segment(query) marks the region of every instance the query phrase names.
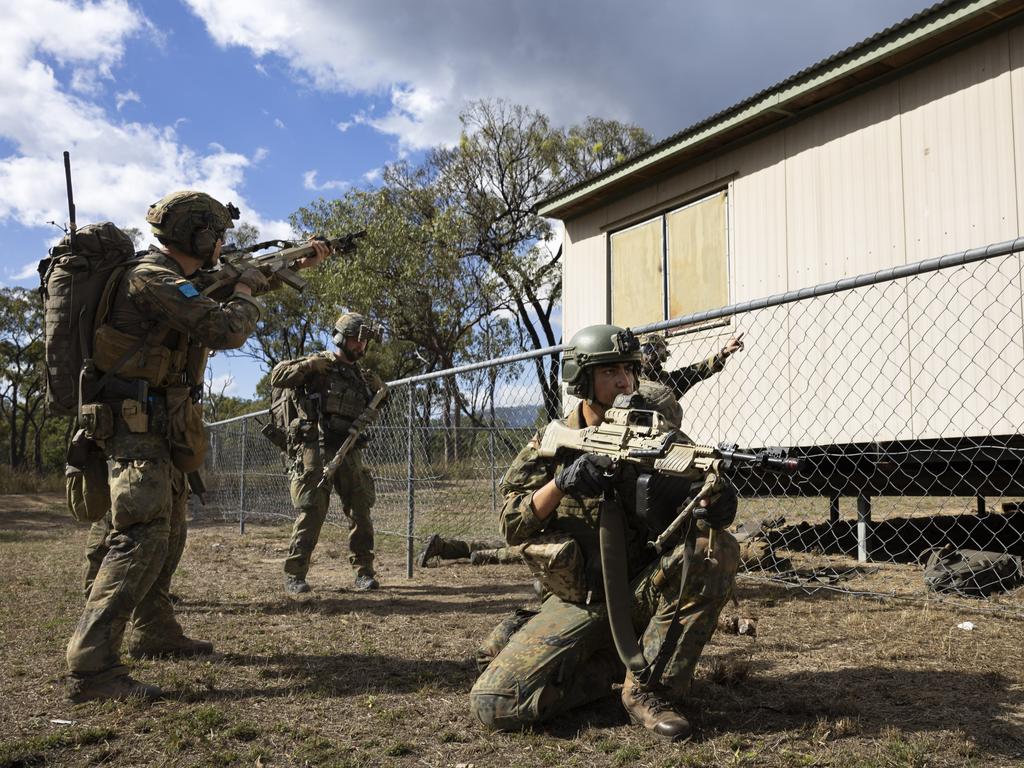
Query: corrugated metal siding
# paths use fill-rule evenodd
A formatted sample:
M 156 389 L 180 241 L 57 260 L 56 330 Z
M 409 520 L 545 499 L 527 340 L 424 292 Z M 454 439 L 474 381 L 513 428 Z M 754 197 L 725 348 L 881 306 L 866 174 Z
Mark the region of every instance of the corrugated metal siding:
M 606 222 L 619 223 L 642 211 L 653 213 L 659 202 L 698 192 L 716 179 L 727 180 L 730 211 L 730 293 L 736 302 L 1015 237 L 1024 221 L 1024 27 L 1018 27 L 849 101 L 604 208 Z M 735 440 L 754 423 L 762 440 L 768 427 L 782 444 L 937 436 L 947 429 L 969 433 L 979 414 L 1011 431 L 1024 417 L 1013 397 L 995 395 L 993 382 L 1002 382 L 1001 391 L 1023 391 L 1024 352 L 1018 260 L 1014 256 L 990 271 L 986 283 L 950 284 L 936 297 L 934 279 L 878 291 L 876 308 L 821 299 L 818 312 L 808 306 L 771 314 L 771 340 L 749 338 L 742 369 L 771 373 L 770 380 L 733 377 L 728 367 L 712 386 L 733 388 L 731 402 L 744 402 L 745 413 L 722 415 L 720 425 Z M 581 255 L 590 265 L 605 246 L 599 215 L 577 221 L 567 260 L 566 308 L 576 327 L 605 320 L 604 306 L 579 300 L 567 265 Z M 848 344 L 878 346 L 877 356 L 853 371 L 828 338 L 837 328 L 854 329 Z M 884 433 L 861 434 L 843 425 L 866 422 L 869 413 L 886 414 Z M 683 342 L 674 361 L 699 360 L 706 338 Z M 948 327 L 938 328 L 929 312 L 940 306 L 957 308 Z M 947 360 L 936 370 L 922 370 L 914 349 L 928 350 L 936 360 Z M 872 378 L 899 383 L 875 392 Z M 755 327 L 759 321 L 750 317 L 737 326 Z M 778 398 L 792 396 L 795 402 L 784 405 Z

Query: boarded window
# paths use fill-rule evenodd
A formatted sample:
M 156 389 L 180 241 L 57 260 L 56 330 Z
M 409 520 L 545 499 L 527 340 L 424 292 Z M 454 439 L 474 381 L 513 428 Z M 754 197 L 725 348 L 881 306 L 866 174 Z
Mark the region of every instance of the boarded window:
M 722 192 L 681 209 L 666 214 L 669 309 L 669 317 L 678 317 L 691 313 L 725 306 L 728 302 L 727 236 L 726 229 L 726 194 Z
M 616 325 L 634 327 L 664 319 L 663 241 L 662 218 L 658 218 L 611 235 L 611 322 Z

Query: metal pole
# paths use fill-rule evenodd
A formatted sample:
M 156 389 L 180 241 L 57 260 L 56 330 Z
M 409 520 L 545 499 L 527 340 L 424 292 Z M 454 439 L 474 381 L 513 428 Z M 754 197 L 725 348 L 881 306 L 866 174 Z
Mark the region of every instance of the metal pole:
M 858 562 L 864 563 L 868 561 L 868 545 L 869 527 L 871 520 L 871 499 L 866 493 L 862 492 L 858 494 L 857 503 L 857 532 Z
M 414 547 L 414 446 L 415 400 L 416 384 L 409 384 L 409 402 L 407 418 L 407 528 L 407 577 L 412 579 L 413 573 Z
M 243 420 L 241 426 L 240 457 L 239 506 L 239 534 L 245 534 L 245 475 L 246 441 L 248 420 Z
M 493 421 L 488 431 L 489 467 L 491 484 L 492 514 L 496 519 L 497 516 L 497 484 L 496 469 L 494 426 Z

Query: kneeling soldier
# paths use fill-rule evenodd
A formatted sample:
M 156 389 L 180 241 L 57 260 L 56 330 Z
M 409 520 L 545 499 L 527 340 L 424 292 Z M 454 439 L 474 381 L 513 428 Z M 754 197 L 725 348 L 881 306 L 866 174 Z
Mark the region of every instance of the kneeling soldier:
M 621 702 L 632 720 L 666 738 L 681 739 L 690 735 L 690 724 L 673 703 L 688 690 L 699 655 L 715 629 L 719 613 L 730 596 L 738 563 L 736 539 L 722 530 L 716 536 L 713 559 L 706 558 L 709 537 L 692 526 L 683 538 L 695 546 L 690 568 L 662 572 L 658 556 L 645 543 L 655 537 L 636 513 L 637 466 L 624 461 L 613 474 L 607 457 L 564 450 L 551 459 L 539 456 L 540 434 L 520 452 L 502 480 L 501 528 L 509 545 L 559 536 L 578 549 L 579 558 L 564 557 L 565 563 L 577 563 L 575 580 L 551 571 L 546 597 L 538 614 L 518 616 L 486 643 L 491 658 L 478 660 L 485 669 L 470 692 L 472 713 L 487 727 L 499 730 L 518 730 L 606 696 L 621 682 Z M 564 422 L 576 430 L 600 423 L 617 395 L 635 392 L 641 357 L 638 341 L 627 330 L 607 325 L 585 327 L 574 336 L 563 356 L 562 377 L 569 393 L 583 399 Z M 625 559 L 633 625 L 644 632 L 639 642 L 644 655 L 659 672 L 643 683 L 629 672 L 614 647 L 604 595 L 597 512 L 606 493 L 614 495 L 614 513 L 623 515 L 626 550 L 615 555 Z M 721 529 L 733 522 L 736 511 L 736 492 L 728 485 L 694 516 L 712 528 Z

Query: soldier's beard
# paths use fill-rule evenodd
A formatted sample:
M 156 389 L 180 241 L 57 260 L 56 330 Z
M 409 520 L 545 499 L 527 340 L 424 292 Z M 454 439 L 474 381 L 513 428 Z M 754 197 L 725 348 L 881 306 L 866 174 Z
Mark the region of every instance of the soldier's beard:
M 365 350 L 350 350 L 344 347 L 341 350 L 344 357 L 350 362 L 356 362 L 365 356 Z

